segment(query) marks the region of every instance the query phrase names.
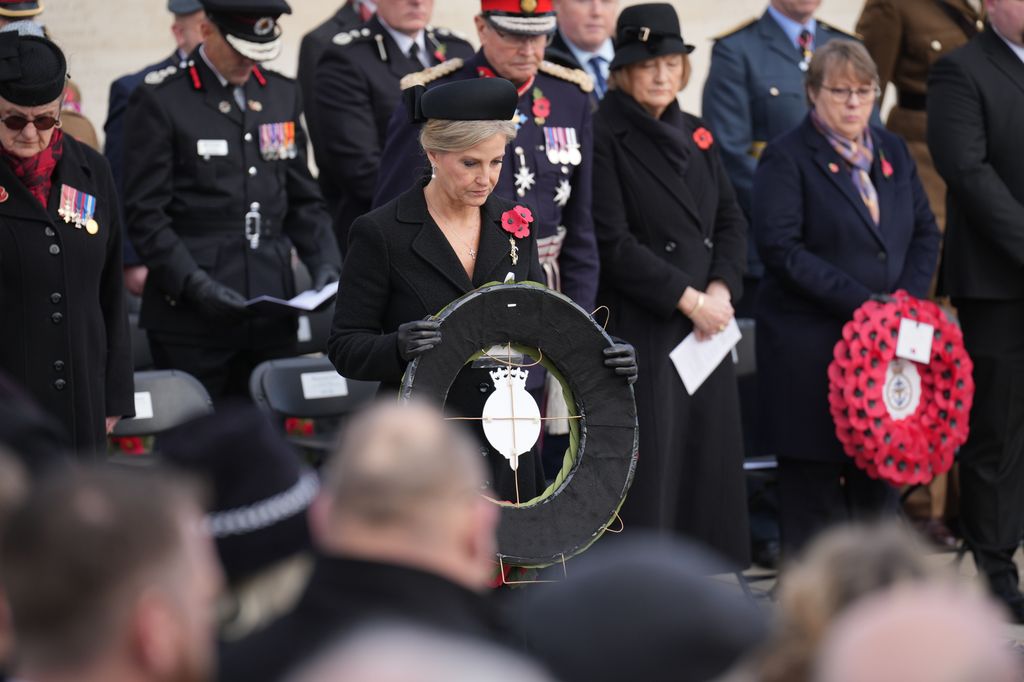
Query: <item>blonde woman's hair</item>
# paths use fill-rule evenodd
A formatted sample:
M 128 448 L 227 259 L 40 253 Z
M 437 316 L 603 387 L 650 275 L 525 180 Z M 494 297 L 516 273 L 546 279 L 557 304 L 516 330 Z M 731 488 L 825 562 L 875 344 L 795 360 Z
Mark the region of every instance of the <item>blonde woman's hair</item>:
M 462 152 L 496 135 L 504 135 L 507 144 L 516 138 L 516 127 L 512 121 L 489 120 L 453 120 L 433 119 L 427 121 L 423 126 L 420 133 L 420 143 L 424 151 L 439 152 Z

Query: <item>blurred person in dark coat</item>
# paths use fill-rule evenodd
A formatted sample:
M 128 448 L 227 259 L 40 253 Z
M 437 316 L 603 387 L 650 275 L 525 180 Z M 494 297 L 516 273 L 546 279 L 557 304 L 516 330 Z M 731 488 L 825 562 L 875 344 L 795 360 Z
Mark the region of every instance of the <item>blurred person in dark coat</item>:
M 103 151 L 110 164 L 115 183 L 123 204 L 125 152 L 124 137 L 124 119 L 131 93 L 143 83 L 156 84 L 187 66 L 188 55 L 203 41 L 199 27 L 204 15 L 201 3 L 197 0 L 168 0 L 167 9 L 175 16 L 171 28 L 176 43 L 176 50 L 163 60 L 113 81 L 110 87 L 107 119 L 104 125 L 105 137 Z M 127 291 L 136 296 L 141 296 L 148 270 L 142 263 L 130 241 L 126 239 L 124 252 L 125 284 Z
M 432 629 L 486 639 L 499 639 L 502 631 L 486 592 L 494 567 L 499 507 L 484 496 L 484 464 L 477 446 L 468 435 L 433 408 L 387 403 L 370 408 L 349 425 L 338 450 L 328 461 L 321 493 L 313 504 L 309 519 L 318 552 L 311 581 L 294 609 L 268 627 L 224 649 L 219 682 L 269 682 L 277 680 L 354 627 L 382 617 L 410 620 Z
M 744 568 L 750 561 L 743 465 L 743 448 L 733 362 L 727 356 L 693 396 L 689 396 L 670 359 L 668 353 L 692 331 L 703 338 L 722 332 L 734 317 L 732 299 L 742 295 L 746 223 L 723 167 L 713 135 L 699 118 L 683 112 L 675 99 L 690 77 L 689 46 L 683 40 L 675 10 L 669 4 L 645 4 L 626 8 L 619 17 L 610 88 L 595 117 L 596 152 L 594 212 L 601 262 L 599 302 L 610 309 L 608 332 L 636 345 L 641 370 L 636 388 L 640 455 L 635 479 L 620 514 L 625 524 L 677 532 L 711 546 Z
M 201 508 L 190 485 L 174 477 L 124 469 L 97 467 L 80 469 L 48 479 L 34 486 L 24 504 L 12 515 L 0 541 L 0 566 L 14 624 L 16 643 L 14 678 L 39 682 L 210 682 L 214 664 L 214 606 L 221 581 L 210 537 L 203 532 Z
M 28 474 L 15 457 L 10 456 L 0 444 L 0 538 L 2 536 L 10 516 L 23 502 L 27 496 L 29 488 Z M 13 626 L 4 588 L 2 576 L 0 576 L 0 682 L 7 680 L 7 668 L 13 662 L 14 642 Z
M 1017 398 L 1024 383 L 1024 284 L 1019 274 L 1024 263 L 1024 140 L 1019 125 L 1024 107 L 1024 3 L 1019 0 L 985 0 L 988 25 L 978 37 L 933 65 L 928 85 L 928 143 L 937 169 L 948 185 L 945 245 L 939 292 L 951 297 L 962 326 L 965 346 L 974 363 L 975 392 L 968 439 L 959 452 L 962 531 L 981 571 L 986 574 L 992 590 L 1009 606 L 1018 622 L 1024 622 L 1024 597 L 1020 592 L 1018 570 L 1012 558 L 1024 532 L 1024 431 L 1024 407 Z
M 552 0 L 557 18 L 557 29 L 545 51 L 545 59 L 551 62 L 586 72 L 593 79 L 594 89 L 590 94 L 594 111 L 606 92 L 611 62 L 614 57 L 613 37 L 619 6 L 618 0 Z
M 754 187 L 754 232 L 766 271 L 757 305 L 757 360 L 762 418 L 771 452 L 778 453 L 782 540 L 785 550 L 799 549 L 816 533 L 830 524 L 894 511 L 897 501 L 893 487 L 859 470 L 840 445 L 829 410 L 827 370 L 843 326 L 870 296 L 904 289 L 915 296 L 925 297 L 937 263 L 939 233 L 907 145 L 894 134 L 868 123 L 879 91 L 877 69 L 862 44 L 838 39 L 817 50 L 808 70 L 807 95 L 814 108 L 799 127 L 769 143 L 758 167 Z
M 21 384 L 43 409 L 55 417 L 72 437 L 71 448 L 84 455 L 106 451 L 106 436 L 120 417 L 134 415 L 132 360 L 122 281 L 122 229 L 119 203 L 107 162 L 99 154 L 60 130 L 62 100 L 68 71 L 63 51 L 47 39 L 4 32 L 0 37 L 5 56 L 0 65 L 0 245 L 0 317 L 6 331 L 0 337 L 0 368 Z

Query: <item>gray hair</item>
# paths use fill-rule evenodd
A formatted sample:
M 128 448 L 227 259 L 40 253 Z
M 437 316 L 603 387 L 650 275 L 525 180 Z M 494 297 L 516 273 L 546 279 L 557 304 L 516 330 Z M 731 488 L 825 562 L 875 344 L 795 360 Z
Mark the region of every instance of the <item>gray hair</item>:
M 463 152 L 496 135 L 504 135 L 507 144 L 516 138 L 516 126 L 512 121 L 490 120 L 453 120 L 433 119 L 428 121 L 423 125 L 420 135 L 420 143 L 424 151 L 443 152 Z

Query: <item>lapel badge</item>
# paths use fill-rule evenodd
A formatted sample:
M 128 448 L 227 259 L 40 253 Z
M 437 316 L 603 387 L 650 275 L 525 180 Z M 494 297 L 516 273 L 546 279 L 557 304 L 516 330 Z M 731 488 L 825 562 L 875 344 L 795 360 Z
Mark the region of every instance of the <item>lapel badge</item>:
M 256 112 L 261 112 L 263 108 L 262 103 L 256 100 L 249 99 L 248 102 L 248 106 L 251 111 Z
M 218 106 L 219 111 L 223 114 L 228 114 L 231 110 L 231 106 L 229 102 L 225 100 L 221 100 Z
M 3 203 L 7 201 L 9 197 L 9 195 L 5 187 L 0 186 L 0 203 Z
M 839 171 L 839 167 L 836 163 L 832 162 L 831 161 L 828 165 L 829 170 L 833 173 L 838 173 Z

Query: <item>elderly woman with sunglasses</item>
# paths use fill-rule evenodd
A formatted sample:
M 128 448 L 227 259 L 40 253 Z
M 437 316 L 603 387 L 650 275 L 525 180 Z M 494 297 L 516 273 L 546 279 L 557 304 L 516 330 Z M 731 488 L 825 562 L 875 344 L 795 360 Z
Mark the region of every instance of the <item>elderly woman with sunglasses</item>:
M 784 551 L 797 550 L 826 525 L 894 511 L 897 500 L 889 484 L 868 477 L 844 454 L 829 412 L 827 370 L 843 326 L 870 296 L 904 289 L 916 296 L 925 297 L 937 262 L 939 234 L 913 160 L 902 138 L 868 123 L 879 92 L 877 68 L 863 45 L 852 41 L 834 40 L 816 51 L 807 73 L 806 90 L 812 109 L 801 125 L 768 145 L 756 170 L 753 195 L 753 231 L 766 272 L 756 305 L 760 422 L 779 463 L 781 533 Z
M 135 414 L 130 343 L 121 275 L 122 229 L 115 190 L 105 158 L 60 130 L 61 101 L 67 78 L 66 60 L 60 48 L 45 38 L 0 34 L 0 178 L 0 369 L 21 383 L 42 407 L 66 428 L 72 449 L 83 454 L 105 452 L 105 437 L 120 417 Z

